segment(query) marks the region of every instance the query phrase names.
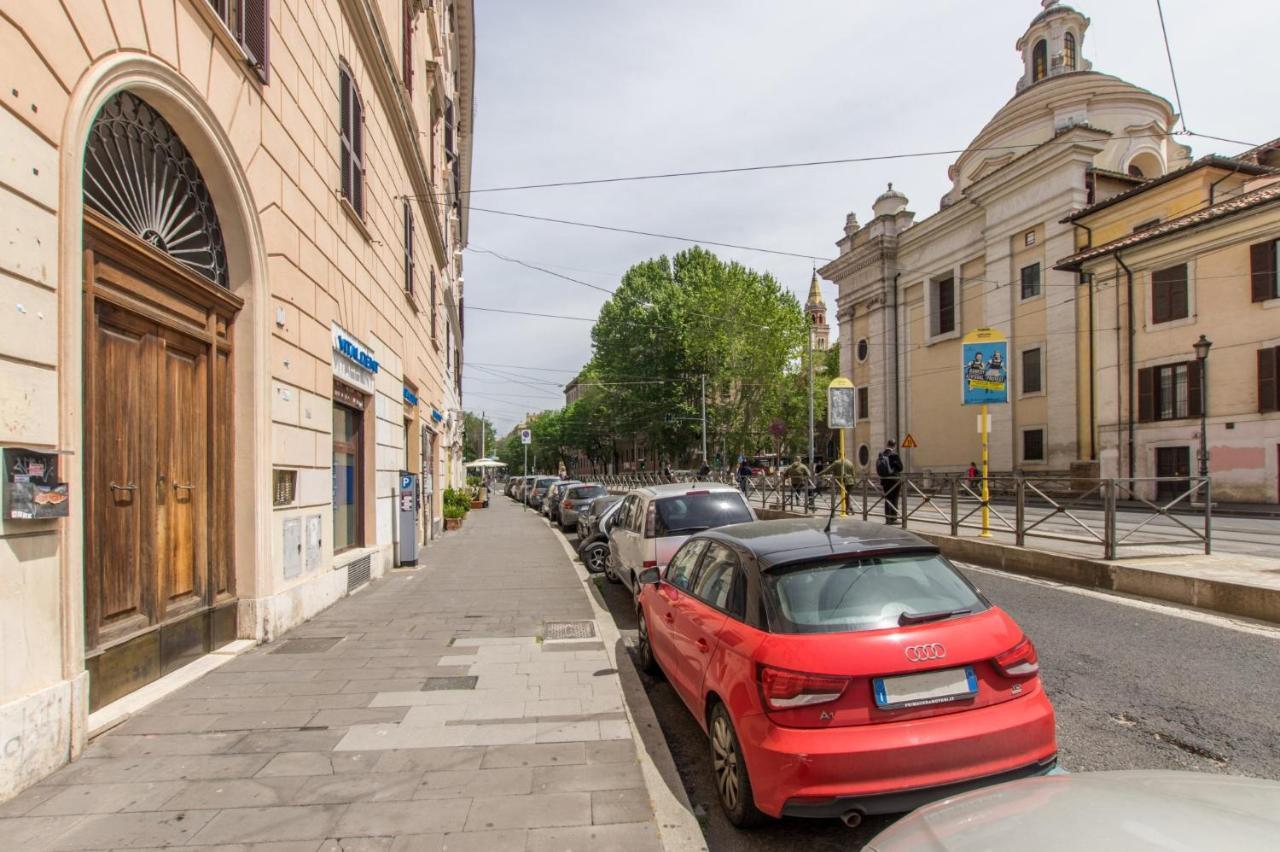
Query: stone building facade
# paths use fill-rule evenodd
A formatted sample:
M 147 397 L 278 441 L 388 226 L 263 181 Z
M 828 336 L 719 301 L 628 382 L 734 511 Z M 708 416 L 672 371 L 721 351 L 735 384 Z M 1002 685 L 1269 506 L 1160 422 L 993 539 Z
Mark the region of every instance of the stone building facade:
M 77 0 L 65 3 L 0 0 L 0 44 L 9 73 L 0 96 L 0 220 L 7 247 L 0 257 L 0 446 L 7 464 L 0 541 L 0 799 L 79 754 L 99 712 L 110 712 L 113 701 L 233 640 L 266 641 L 307 618 L 392 564 L 394 493 L 402 470 L 422 474 L 425 495 L 417 535 L 428 544 L 439 524 L 443 486 L 456 479 L 461 461 L 462 247 L 466 245 L 475 29 L 470 0 Z M 27 519 L 13 501 L 34 495 L 41 508 Z
M 886 440 L 912 436 L 917 447 L 902 454 L 909 470 L 963 471 L 980 453 L 974 412 L 961 403 L 961 338 L 974 328 L 995 327 L 1009 338 L 1012 383 L 1008 405 L 992 406 L 992 470 L 1067 471 L 1076 461 L 1090 459 L 1087 420 L 1082 420 L 1076 388 L 1084 372 L 1075 273 L 1054 268 L 1057 261 L 1076 251 L 1076 229 L 1063 219 L 1093 202 L 1189 163 L 1189 150 L 1170 135 L 1176 116 L 1166 99 L 1092 68 L 1082 55 L 1090 20 L 1075 9 L 1047 0 L 1016 45 L 1023 62 L 1015 92 L 947 171 L 952 183 L 937 212 L 917 222 L 905 194 L 891 187 L 876 200 L 866 225 L 849 213 L 836 259 L 818 271 L 838 286 L 837 312 L 842 371 L 859 389 L 862 419 L 850 433 L 849 457 L 867 467 Z

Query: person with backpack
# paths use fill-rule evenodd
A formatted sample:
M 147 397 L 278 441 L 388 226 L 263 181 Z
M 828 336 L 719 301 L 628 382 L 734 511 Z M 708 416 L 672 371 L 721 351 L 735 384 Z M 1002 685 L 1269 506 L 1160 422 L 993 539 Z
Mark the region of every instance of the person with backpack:
M 885 496 L 885 523 L 892 525 L 897 523 L 899 510 L 899 494 L 901 486 L 901 475 L 904 469 L 894 440 L 888 440 L 885 449 L 881 451 L 876 460 L 876 472 Z

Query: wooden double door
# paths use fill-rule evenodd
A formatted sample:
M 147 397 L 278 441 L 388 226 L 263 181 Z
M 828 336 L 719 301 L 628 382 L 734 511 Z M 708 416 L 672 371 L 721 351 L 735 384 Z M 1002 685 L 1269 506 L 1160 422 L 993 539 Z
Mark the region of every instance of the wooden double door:
M 103 222 L 87 229 L 85 300 L 85 626 L 91 709 L 103 705 L 235 638 L 235 597 L 231 529 L 234 474 L 231 416 L 231 321 L 239 304 L 229 293 L 191 273 L 158 252 Z

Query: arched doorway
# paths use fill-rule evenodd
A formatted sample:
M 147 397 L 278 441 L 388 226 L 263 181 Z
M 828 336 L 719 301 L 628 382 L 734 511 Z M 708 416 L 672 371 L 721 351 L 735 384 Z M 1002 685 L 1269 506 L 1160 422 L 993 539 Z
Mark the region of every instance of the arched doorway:
M 233 560 L 233 326 L 243 301 L 228 290 L 226 252 L 216 210 L 196 163 L 170 124 L 139 96 L 122 90 L 103 104 L 86 139 L 83 175 L 84 227 L 83 318 L 85 665 L 90 674 L 91 711 L 236 638 L 236 593 Z

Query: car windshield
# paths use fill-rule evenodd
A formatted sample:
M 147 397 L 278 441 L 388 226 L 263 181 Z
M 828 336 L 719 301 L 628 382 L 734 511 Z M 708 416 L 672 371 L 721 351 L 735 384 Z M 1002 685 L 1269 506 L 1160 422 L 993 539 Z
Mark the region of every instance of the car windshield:
M 656 503 L 657 526 L 656 533 L 658 537 L 673 535 L 685 535 L 708 529 L 732 524 L 750 522 L 753 518 L 741 495 L 735 492 L 703 492 L 659 499 Z
M 607 491 L 603 486 L 597 485 L 592 485 L 588 486 L 576 486 L 570 489 L 566 499 L 575 500 L 581 500 L 588 499 L 604 495 Z
M 806 564 L 763 575 L 764 592 L 772 606 L 771 629 L 778 633 L 825 633 L 862 631 L 940 620 L 988 608 L 974 588 L 947 562 L 936 554 L 904 554 Z

